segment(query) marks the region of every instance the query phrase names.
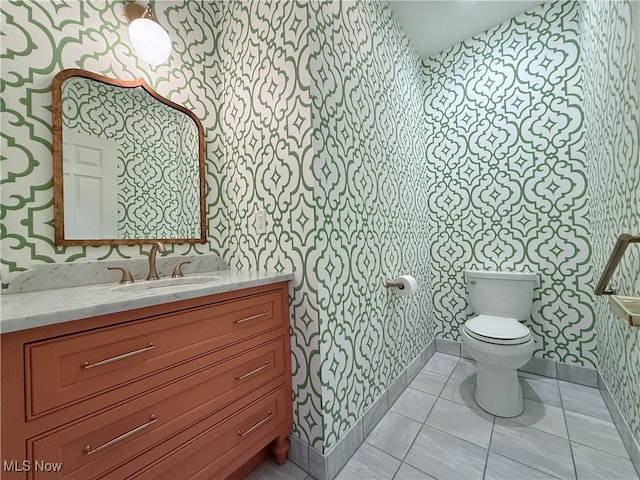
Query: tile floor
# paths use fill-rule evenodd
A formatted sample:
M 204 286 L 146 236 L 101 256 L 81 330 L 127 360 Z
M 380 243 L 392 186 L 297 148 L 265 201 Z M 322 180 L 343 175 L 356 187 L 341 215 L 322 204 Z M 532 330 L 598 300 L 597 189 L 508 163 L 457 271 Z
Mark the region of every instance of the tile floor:
M 336 480 L 349 480 L 496 479 L 607 479 L 639 480 L 600 393 L 597 389 L 530 374 L 522 373 L 520 378 L 525 399 L 525 410 L 519 417 L 508 419 L 493 416 L 479 408 L 474 399 L 475 365 L 473 361 L 436 352 L 370 434 L 337 476 Z M 246 480 L 313 480 L 291 461 L 280 467 L 268 461 L 252 472 Z

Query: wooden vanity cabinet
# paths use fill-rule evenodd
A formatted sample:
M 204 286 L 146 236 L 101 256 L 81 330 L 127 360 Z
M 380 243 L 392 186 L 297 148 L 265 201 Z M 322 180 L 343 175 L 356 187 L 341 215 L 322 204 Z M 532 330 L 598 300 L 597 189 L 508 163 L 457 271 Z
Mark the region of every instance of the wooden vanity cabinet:
M 270 447 L 280 464 L 286 460 L 292 423 L 292 409 L 288 293 L 288 284 L 284 282 L 10 333 L 2 334 L 1 434 L 2 478 L 40 479 L 141 478 L 177 479 L 234 477 Z

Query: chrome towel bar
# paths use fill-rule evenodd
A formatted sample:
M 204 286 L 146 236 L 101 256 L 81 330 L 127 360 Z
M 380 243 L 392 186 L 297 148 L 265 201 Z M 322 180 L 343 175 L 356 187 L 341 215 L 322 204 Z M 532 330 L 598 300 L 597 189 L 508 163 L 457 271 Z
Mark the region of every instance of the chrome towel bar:
M 595 290 L 595 295 L 613 295 L 617 292 L 612 288 L 608 287 L 609 282 L 621 259 L 627 247 L 631 243 L 640 243 L 640 236 L 636 236 L 624 233 L 619 236 L 598 284 Z

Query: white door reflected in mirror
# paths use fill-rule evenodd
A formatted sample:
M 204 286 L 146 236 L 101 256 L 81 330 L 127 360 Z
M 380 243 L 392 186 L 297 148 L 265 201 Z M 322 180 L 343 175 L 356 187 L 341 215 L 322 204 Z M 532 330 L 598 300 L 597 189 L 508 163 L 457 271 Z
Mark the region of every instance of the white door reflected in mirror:
M 117 174 L 114 160 L 117 156 L 117 144 L 113 141 L 80 132 L 70 130 L 65 132 L 63 153 L 64 169 L 64 206 L 67 213 L 65 220 L 65 230 L 66 238 L 75 239 L 107 239 L 118 238 L 117 202 Z

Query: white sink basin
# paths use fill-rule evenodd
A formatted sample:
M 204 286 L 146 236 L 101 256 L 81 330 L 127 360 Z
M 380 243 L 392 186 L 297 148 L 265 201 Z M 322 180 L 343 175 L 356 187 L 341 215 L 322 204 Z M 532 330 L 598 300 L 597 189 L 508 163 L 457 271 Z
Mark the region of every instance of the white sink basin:
M 190 277 L 168 278 L 158 280 L 142 281 L 135 283 L 117 286 L 110 289 L 111 291 L 118 292 L 135 292 L 161 288 L 165 288 L 178 286 L 189 285 L 204 284 L 214 282 L 220 279 L 222 277 L 214 276 L 188 276 Z

